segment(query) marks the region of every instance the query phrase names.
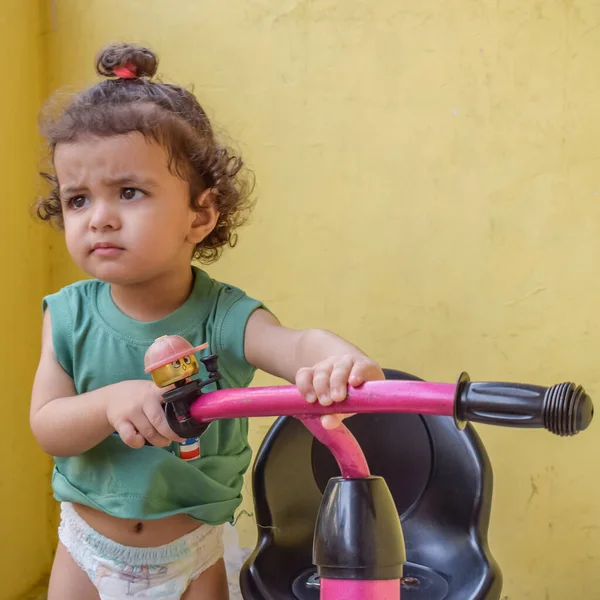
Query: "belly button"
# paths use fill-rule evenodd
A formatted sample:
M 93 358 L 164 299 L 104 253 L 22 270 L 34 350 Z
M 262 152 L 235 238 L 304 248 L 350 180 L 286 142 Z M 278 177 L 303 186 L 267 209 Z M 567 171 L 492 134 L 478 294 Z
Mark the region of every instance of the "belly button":
M 135 529 L 136 533 L 140 533 L 143 529 L 143 523 L 140 522 L 135 525 Z

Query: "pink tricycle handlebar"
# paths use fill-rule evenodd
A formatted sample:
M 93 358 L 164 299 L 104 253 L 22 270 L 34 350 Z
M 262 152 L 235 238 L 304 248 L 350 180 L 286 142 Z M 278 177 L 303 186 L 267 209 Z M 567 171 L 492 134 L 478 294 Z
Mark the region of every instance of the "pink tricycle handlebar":
M 190 405 L 190 413 L 195 422 L 204 423 L 223 418 L 256 417 L 270 417 L 292 415 L 298 417 L 317 439 L 327 446 L 338 463 L 342 476 L 349 479 L 369 477 L 370 473 L 362 449 L 350 431 L 344 426 L 326 430 L 321 424 L 319 416 L 336 413 L 384 413 L 397 412 L 452 416 L 454 412 L 456 385 L 408 381 L 377 381 L 366 383 L 359 388 L 349 388 L 345 401 L 326 406 L 317 403 L 309 404 L 295 386 L 290 386 L 219 390 L 203 395 Z
M 586 428 L 593 417 L 593 407 L 590 399 L 581 387 L 573 384 L 561 384 L 547 388 L 524 384 L 500 383 L 472 383 L 464 372 L 456 384 L 434 383 L 419 381 L 391 380 L 367 382 L 358 388 L 349 387 L 347 397 L 343 402 L 324 406 L 318 403 L 309 404 L 294 386 L 267 387 L 243 389 L 225 389 L 200 395 L 188 405 L 190 420 L 202 427 L 215 420 L 228 418 L 294 416 L 300 419 L 321 442 L 328 446 L 338 462 L 343 476 L 348 478 L 367 477 L 369 473 L 366 461 L 358 443 L 344 426 L 331 431 L 323 428 L 318 417 L 329 414 L 380 413 L 413 413 L 453 417 L 460 428 L 470 421 L 519 427 L 543 427 L 558 435 L 573 435 Z
M 202 396 L 191 405 L 190 412 L 193 419 L 199 422 L 206 422 L 226 418 L 291 416 L 304 417 L 339 413 L 343 414 L 364 413 L 412 413 L 453 416 L 455 403 L 456 385 L 410 381 L 388 381 L 365 382 L 360 388 L 349 388 L 346 401 L 328 406 L 308 403 L 294 386 L 267 387 L 242 389 L 226 389 L 208 393 Z
M 346 478 L 369 477 L 368 465 L 359 444 L 347 428 L 343 426 L 331 430 L 322 428 L 319 416 L 337 413 L 386 413 L 397 412 L 452 416 L 454 412 L 456 385 L 406 381 L 377 381 L 366 383 L 359 388 L 350 388 L 345 401 L 326 406 L 317 403 L 309 404 L 294 386 L 220 390 L 206 394 L 195 401 L 190 407 L 192 419 L 201 423 L 223 418 L 282 416 L 291 415 L 298 417 L 318 440 L 328 447 L 338 463 L 342 476 Z
M 203 424 L 218 419 L 265 416 L 290 416 L 305 417 L 339 413 L 409 413 L 451 416 L 462 426 L 468 421 L 505 426 L 533 428 L 544 428 L 559 436 L 572 436 L 587 428 L 593 419 L 593 403 L 583 388 L 572 383 L 563 383 L 548 387 L 527 384 L 498 382 L 472 382 L 466 373 L 461 374 L 456 384 L 419 381 L 391 380 L 368 382 L 357 388 L 349 387 L 346 401 L 328 406 L 307 403 L 295 387 L 291 386 L 238 389 L 226 389 L 202 394 L 203 387 L 218 380 L 220 376 L 216 370 L 206 382 L 193 381 L 180 388 L 164 394 L 165 403 L 180 406 L 174 413 L 181 424 L 185 420 Z
M 466 372 L 461 374 L 456 384 L 406 380 L 389 380 L 368 382 L 357 388 L 348 388 L 347 398 L 342 402 L 324 406 L 318 403 L 308 403 L 294 386 L 228 389 L 204 393 L 202 389 L 222 379 L 217 367 L 217 357 L 213 355 L 205 359 L 210 377 L 205 381 L 193 380 L 178 386 L 163 395 L 167 420 L 174 431 L 185 438 L 198 437 L 214 420 L 249 417 L 294 416 L 302 420 L 315 436 L 330 448 L 336 458 L 345 477 L 368 476 L 368 468 L 358 445 L 346 427 L 338 427 L 335 431 L 322 429 L 318 417 L 329 414 L 382 413 L 412 413 L 454 417 L 457 426 L 462 428 L 468 421 L 516 427 L 544 428 L 555 434 L 563 436 L 574 435 L 587 428 L 593 417 L 593 403 L 581 386 L 569 382 L 547 387 L 525 384 L 494 382 L 471 382 Z

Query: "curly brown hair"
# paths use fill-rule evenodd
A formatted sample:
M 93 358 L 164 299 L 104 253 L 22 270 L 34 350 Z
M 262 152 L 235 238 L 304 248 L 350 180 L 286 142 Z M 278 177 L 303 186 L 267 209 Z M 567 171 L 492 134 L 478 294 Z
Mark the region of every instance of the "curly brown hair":
M 203 190 L 210 188 L 219 217 L 214 230 L 196 247 L 193 258 L 208 263 L 216 261 L 225 245 L 234 246 L 237 239 L 236 229 L 246 222 L 253 205 L 250 195 L 252 188 L 248 176 L 249 172 L 244 173 L 242 160 L 217 140 L 208 117 L 196 98 L 191 92 L 179 86 L 152 80 L 157 70 L 158 60 L 154 52 L 141 46 L 119 43 L 103 48 L 96 57 L 96 72 L 108 78 L 75 95 L 55 116 L 51 115 L 53 103 L 49 101 L 41 117 L 41 130 L 48 143 L 52 158 L 57 144 L 73 141 L 82 135 L 111 136 L 137 131 L 149 139 L 161 144 L 166 151 L 171 172 L 189 183 L 191 206 L 197 211 L 203 210 L 196 202 Z M 50 193 L 37 201 L 35 208 L 39 218 L 63 227 L 63 218 L 57 179 L 54 172 L 40 173 L 52 186 Z M 131 78 L 118 77 L 115 71 L 121 74 L 123 66 Z

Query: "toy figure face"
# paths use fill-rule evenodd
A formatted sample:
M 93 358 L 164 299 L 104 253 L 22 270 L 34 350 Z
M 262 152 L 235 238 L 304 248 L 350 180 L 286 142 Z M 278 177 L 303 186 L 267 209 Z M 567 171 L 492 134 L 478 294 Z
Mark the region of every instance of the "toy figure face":
M 188 355 L 181 358 L 159 368 L 151 372 L 152 379 L 158 387 L 165 387 L 199 373 L 199 363 L 194 355 Z

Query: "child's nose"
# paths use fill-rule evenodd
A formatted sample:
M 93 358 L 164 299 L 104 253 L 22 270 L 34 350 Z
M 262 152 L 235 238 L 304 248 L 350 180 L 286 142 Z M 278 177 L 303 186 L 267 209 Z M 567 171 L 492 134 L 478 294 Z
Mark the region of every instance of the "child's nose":
M 96 231 L 102 231 L 120 228 L 120 218 L 118 210 L 112 203 L 100 200 L 94 201 L 92 216 L 90 222 L 90 228 Z

